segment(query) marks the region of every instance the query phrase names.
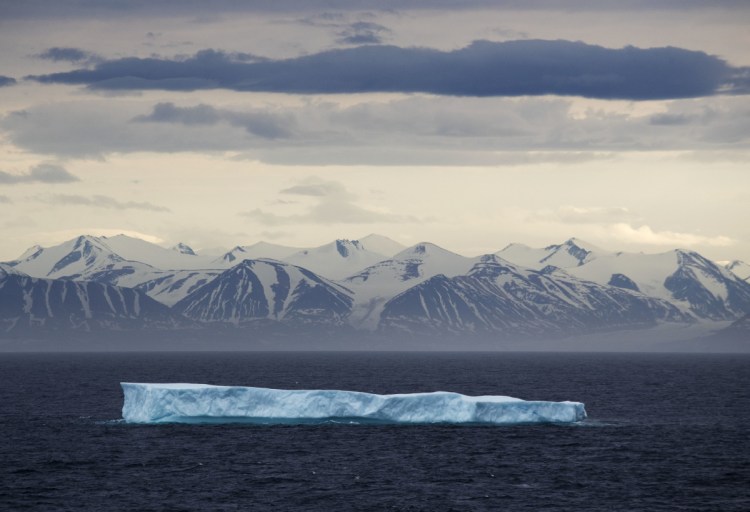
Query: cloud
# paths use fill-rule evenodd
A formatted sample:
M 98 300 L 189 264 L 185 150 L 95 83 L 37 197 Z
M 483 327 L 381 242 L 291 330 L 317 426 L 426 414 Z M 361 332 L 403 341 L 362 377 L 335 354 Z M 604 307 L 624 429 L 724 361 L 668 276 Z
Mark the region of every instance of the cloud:
M 525 222 L 535 222 L 550 223 L 554 225 L 577 225 L 576 229 L 586 233 L 586 237 L 591 236 L 597 239 L 603 239 L 636 246 L 694 247 L 699 246 L 725 247 L 735 245 L 737 241 L 725 235 L 707 236 L 698 234 L 665 230 L 656 230 L 644 222 L 642 217 L 626 207 L 590 207 L 562 206 L 554 210 L 547 210 L 532 212 L 526 216 Z
M 623 207 L 588 207 L 562 206 L 553 211 L 537 212 L 531 215 L 531 220 L 552 221 L 567 224 L 608 224 L 629 221 L 637 219 L 637 216 L 627 208 Z
M 11 77 L 0 75 L 0 87 L 3 87 L 15 85 L 17 83 L 15 79 Z
M 215 124 L 221 120 L 218 110 L 210 106 L 202 104 L 192 107 L 178 107 L 170 102 L 157 103 L 150 114 L 143 116 L 138 116 L 133 120 L 144 122 L 165 122 L 178 123 L 188 125 Z
M 135 121 L 148 122 L 176 123 L 186 125 L 214 125 L 221 122 L 225 122 L 231 125 L 242 127 L 249 133 L 262 138 L 268 139 L 289 138 L 292 134 L 294 126 L 294 120 L 291 115 L 259 110 L 240 112 L 219 109 L 203 104 L 192 107 L 179 107 L 169 102 L 157 103 L 150 114 L 134 118 Z
M 345 188 L 343 185 L 337 182 L 329 181 L 325 182 L 315 182 L 297 185 L 280 190 L 280 194 L 300 195 L 304 196 L 319 197 L 333 196 L 350 199 L 352 196 Z
M 612 237 L 626 243 L 663 246 L 676 247 L 708 246 L 723 247 L 734 245 L 736 241 L 729 237 L 721 235 L 717 236 L 706 236 L 689 233 L 684 233 L 669 231 L 656 231 L 647 225 L 643 225 L 636 227 L 626 223 L 617 223 L 610 227 L 610 233 Z
M 0 184 L 42 183 L 53 184 L 67 183 L 81 181 L 77 177 L 71 174 L 61 166 L 53 164 L 40 164 L 31 168 L 28 173 L 20 174 L 12 174 L 4 171 L 0 171 Z
M 303 214 L 280 215 L 260 209 L 256 209 L 239 214 L 268 226 L 275 226 L 293 224 L 361 224 L 419 222 L 415 217 L 398 215 L 365 208 L 356 204 L 356 196 L 347 190 L 342 184 L 332 181 L 323 181 L 316 178 L 311 178 L 300 184 L 281 190 L 279 193 L 312 197 L 317 201 Z
M 369 44 L 381 44 L 384 40 L 384 36 L 392 32 L 387 27 L 373 22 L 358 21 L 351 24 L 337 33 L 337 42 L 344 44 L 358 45 Z
M 11 204 L 12 202 L 12 201 L 8 196 L 4 195 L 0 195 L 0 204 Z
M 42 83 L 58 83 L 87 86 L 93 89 L 134 90 L 154 89 L 184 91 L 219 88 L 240 91 L 315 94 L 382 92 L 427 93 L 439 95 L 484 97 L 554 95 L 607 99 L 645 100 L 686 98 L 747 92 L 750 81 L 747 69 L 732 67 L 718 57 L 701 52 L 672 47 L 642 49 L 633 47 L 615 49 L 564 40 L 518 40 L 504 42 L 476 41 L 465 48 L 446 52 L 434 49 L 371 45 L 325 51 L 290 59 L 245 62 L 225 52 L 208 49 L 182 59 L 139 58 L 133 57 L 104 61 L 93 68 L 26 77 Z
M 691 118 L 683 114 L 673 114 L 663 113 L 651 116 L 649 120 L 650 124 L 655 125 L 669 126 L 684 125 L 691 123 Z
M 36 55 L 36 57 L 57 62 L 62 61 L 74 63 L 93 63 L 103 61 L 102 57 L 95 53 L 77 48 L 69 47 L 52 47 Z
M 366 97 L 354 104 L 317 99 L 286 106 L 256 108 L 253 102 L 230 106 L 155 104 L 148 100 L 120 99 L 116 102 L 99 99 L 43 104 L 0 117 L 0 129 L 4 138 L 22 150 L 59 157 L 105 157 L 113 153 L 154 152 L 235 152 L 235 158 L 287 165 L 486 165 L 573 164 L 584 161 L 613 159 L 623 151 L 746 151 L 750 142 L 750 109 L 745 97 L 726 96 L 651 104 L 651 108 L 687 122 L 653 123 L 648 115 L 631 115 L 626 103 L 618 111 L 588 109 L 580 115 L 572 110 L 578 100 L 566 98 L 533 98 L 509 99 L 442 97 L 415 95 L 383 101 Z
M 340 27 L 345 20 L 345 15 L 341 12 L 324 11 L 309 15 L 300 19 L 294 21 L 297 23 L 318 27 Z
M 99 208 L 121 210 L 140 210 L 156 212 L 171 212 L 168 208 L 163 207 L 147 202 L 139 202 L 131 201 L 123 202 L 108 196 L 100 195 L 94 195 L 90 197 L 81 195 L 63 194 L 55 194 L 43 198 L 39 198 L 40 201 L 51 204 L 60 205 L 89 206 Z

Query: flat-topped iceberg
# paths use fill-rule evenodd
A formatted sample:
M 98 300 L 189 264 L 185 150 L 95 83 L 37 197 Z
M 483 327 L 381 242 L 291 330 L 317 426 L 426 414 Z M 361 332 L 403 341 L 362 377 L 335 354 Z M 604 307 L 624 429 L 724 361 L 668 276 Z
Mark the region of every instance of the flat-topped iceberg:
M 262 388 L 175 383 L 163 384 L 133 383 L 121 383 L 124 394 L 123 419 L 129 423 L 284 423 L 288 424 L 315 423 L 338 420 L 359 423 L 404 424 L 450 423 L 455 424 L 520 424 L 577 422 L 586 418 L 584 404 L 577 402 L 526 401 L 506 396 L 469 396 L 448 392 L 381 395 L 361 392 L 329 390 L 282 390 Z

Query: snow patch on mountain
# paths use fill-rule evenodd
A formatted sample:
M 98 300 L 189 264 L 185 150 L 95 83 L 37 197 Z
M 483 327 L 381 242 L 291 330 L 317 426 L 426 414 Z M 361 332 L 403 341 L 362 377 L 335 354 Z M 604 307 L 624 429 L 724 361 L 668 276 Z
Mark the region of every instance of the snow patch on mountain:
M 223 272 L 212 280 L 175 304 L 174 310 L 194 320 L 206 322 L 229 322 L 237 325 L 247 322 L 266 319 L 271 320 L 315 324 L 340 325 L 349 314 L 352 302 L 351 292 L 342 286 L 315 274 L 307 269 L 273 260 L 245 260 L 239 264 Z
M 281 260 L 294 254 L 302 250 L 301 248 L 281 245 L 261 241 L 251 245 L 241 246 L 237 246 L 220 257 L 212 260 L 214 268 L 227 268 L 240 262 L 246 259 L 263 259 L 261 258 Z
M 681 312 L 669 302 L 656 299 L 628 290 L 581 280 L 562 271 L 543 272 L 514 265 L 494 255 L 486 255 L 465 275 L 449 278 L 443 275 L 438 275 L 411 288 L 387 302 L 383 309 L 379 330 L 386 333 L 441 334 L 445 333 L 501 336 L 557 333 L 561 335 L 590 330 L 640 326 L 654 326 L 658 321 L 691 322 L 691 317 Z
M 495 254 L 505 260 L 525 267 L 539 270 L 550 265 L 561 268 L 567 268 L 583 265 L 593 260 L 600 255 L 608 254 L 608 252 L 594 245 L 576 238 L 571 238 L 561 244 L 551 245 L 544 248 L 534 248 L 521 244 L 511 244 Z
M 469 258 L 446 250 L 434 244 L 424 243 L 417 244 L 398 253 L 391 259 L 379 262 L 343 280 L 343 284 L 354 292 L 354 304 L 349 321 L 354 327 L 375 330 L 380 320 L 380 315 L 386 302 L 400 293 L 434 276 L 441 274 L 451 277 L 467 273 L 478 260 L 478 258 Z
M 628 253 L 617 253 L 599 256 L 584 265 L 566 269 L 573 275 L 604 284 L 609 283 L 615 274 L 622 274 L 635 283 L 640 291 L 648 295 L 670 301 L 684 310 L 698 317 L 716 320 L 728 320 L 733 319 L 750 311 L 750 285 L 726 269 L 705 258 L 696 252 L 679 249 L 658 254 Z
M 177 326 L 180 321 L 168 308 L 148 297 L 140 291 L 93 282 L 79 282 L 67 280 L 34 278 L 25 275 L 9 273 L 2 270 L 0 274 L 0 331 L 14 332 L 32 329 L 51 331 L 62 329 L 84 330 L 105 329 L 122 329 L 167 328 Z
M 358 240 L 341 239 L 315 248 L 302 250 L 282 259 L 283 261 L 306 268 L 330 279 L 343 279 L 358 271 L 388 258 L 385 255 L 369 250 Z
M 383 255 L 389 258 L 402 251 L 406 248 L 406 246 L 382 235 L 374 234 L 369 235 L 358 240 L 366 250 Z
M 125 235 L 118 235 L 110 237 L 101 237 L 102 241 L 116 254 L 125 260 L 141 262 L 162 270 L 176 270 L 210 268 L 212 258 L 195 254 L 191 248 L 183 244 L 179 244 L 172 249 L 168 249 L 152 243 Z

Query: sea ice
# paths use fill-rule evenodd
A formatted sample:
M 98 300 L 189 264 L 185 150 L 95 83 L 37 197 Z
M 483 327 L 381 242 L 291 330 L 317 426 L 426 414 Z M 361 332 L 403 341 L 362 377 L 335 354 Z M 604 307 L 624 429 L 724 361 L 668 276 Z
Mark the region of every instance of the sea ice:
M 264 388 L 175 383 L 161 384 L 135 383 L 121 383 L 124 394 L 123 419 L 129 423 L 313 423 L 324 421 L 349 421 L 357 423 L 411 424 L 442 423 L 508 424 L 567 423 L 586 419 L 584 404 L 577 402 L 526 401 L 506 396 L 469 396 L 448 392 L 381 395 L 361 392 L 329 390 L 281 390 Z

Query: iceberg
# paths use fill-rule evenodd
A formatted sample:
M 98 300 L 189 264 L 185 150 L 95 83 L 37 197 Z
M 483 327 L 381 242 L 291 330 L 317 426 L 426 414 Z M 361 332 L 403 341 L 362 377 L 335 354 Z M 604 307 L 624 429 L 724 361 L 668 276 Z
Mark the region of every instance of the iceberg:
M 170 423 L 231 423 L 296 424 L 334 422 L 374 424 L 485 424 L 500 425 L 577 422 L 586 418 L 584 404 L 579 402 L 528 401 L 505 396 L 468 396 L 451 392 L 439 392 L 383 395 L 362 392 L 330 390 L 283 390 L 266 388 L 177 383 L 121 383 L 124 395 L 123 418 L 127 423 L 147 424 Z

